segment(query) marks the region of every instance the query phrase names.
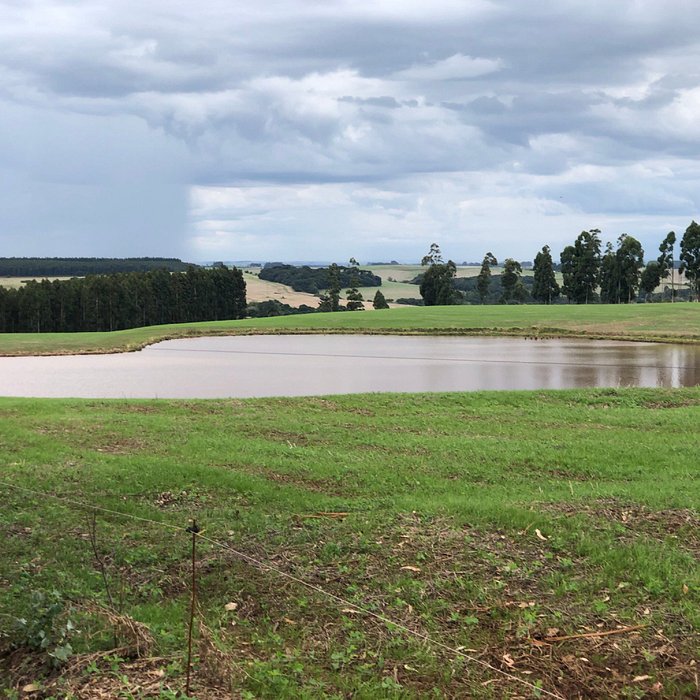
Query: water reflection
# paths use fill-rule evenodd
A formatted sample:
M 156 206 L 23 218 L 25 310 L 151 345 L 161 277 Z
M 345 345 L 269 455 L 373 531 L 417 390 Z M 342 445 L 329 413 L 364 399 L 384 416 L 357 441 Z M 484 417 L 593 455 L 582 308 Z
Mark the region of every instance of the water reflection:
M 362 336 L 253 336 L 188 339 L 163 342 L 136 353 L 113 355 L 16 358 L 0 358 L 0 395 L 13 396 L 117 398 L 197 398 L 312 395 L 369 392 L 463 391 L 489 389 L 529 389 L 636 386 L 653 387 L 697 386 L 700 382 L 700 347 L 676 345 L 570 340 L 532 340 L 509 338 Z

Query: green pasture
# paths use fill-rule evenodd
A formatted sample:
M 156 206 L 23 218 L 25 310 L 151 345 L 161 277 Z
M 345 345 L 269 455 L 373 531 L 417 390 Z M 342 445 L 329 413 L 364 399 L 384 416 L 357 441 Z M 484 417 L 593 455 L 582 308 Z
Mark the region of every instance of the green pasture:
M 569 336 L 636 340 L 690 342 L 700 342 L 700 303 L 677 303 L 672 304 L 592 305 L 559 305 L 416 307 L 398 308 L 379 311 L 325 313 L 233 321 L 208 322 L 139 328 L 113 332 L 56 334 L 0 334 L 0 355 L 99 353 L 133 351 L 163 339 L 208 335 L 228 335 L 252 333 L 427 333 L 556 336 Z
M 47 689 L 41 697 L 79 697 L 99 682 L 105 697 L 147 697 L 137 690 L 155 682 L 162 698 L 173 698 L 183 687 L 192 536 L 157 523 L 185 528 L 193 518 L 223 548 L 202 539 L 197 556 L 198 618 L 207 628 L 195 630 L 194 697 L 307 698 L 545 697 L 544 690 L 566 698 L 695 697 L 700 634 L 700 480 L 698 476 L 700 390 L 604 390 L 554 392 L 352 396 L 290 399 L 199 401 L 0 400 L 1 480 L 34 492 L 1 486 L 0 535 L 0 695 L 27 686 Z M 53 590 L 80 632 L 72 632 L 73 665 L 55 667 L 48 656 L 54 644 L 20 657 L 10 651 L 29 636 L 18 618 L 43 624 L 31 595 Z M 147 626 L 154 638 L 139 664 L 113 648 L 125 639 L 88 611 L 111 601 L 125 615 Z M 370 616 L 375 613 L 503 671 L 508 677 Z M 133 520 L 52 499 L 52 495 L 143 518 Z M 265 564 L 314 585 L 314 591 L 267 568 Z M 226 545 L 264 564 L 262 568 L 245 562 Z

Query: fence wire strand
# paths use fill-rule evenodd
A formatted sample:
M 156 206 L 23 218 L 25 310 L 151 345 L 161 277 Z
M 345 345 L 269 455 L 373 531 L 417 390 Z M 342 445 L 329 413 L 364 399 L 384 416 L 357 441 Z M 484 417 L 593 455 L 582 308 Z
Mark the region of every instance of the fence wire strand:
M 197 538 L 229 552 L 235 556 L 262 571 L 268 571 L 313 591 L 342 605 L 353 609 L 365 615 L 373 618 L 406 634 L 488 670 L 531 689 L 538 694 L 562 700 L 567 700 L 563 696 L 545 689 L 474 656 L 468 654 L 458 648 L 444 643 L 428 635 L 397 622 L 388 617 L 345 599 L 323 588 L 243 552 L 222 541 L 211 538 L 199 531 Z M 0 486 L 55 500 L 62 503 L 89 511 L 99 512 L 150 524 L 181 532 L 188 535 L 194 534 L 189 528 L 128 513 L 85 503 L 74 499 L 48 493 L 6 482 L 0 480 Z

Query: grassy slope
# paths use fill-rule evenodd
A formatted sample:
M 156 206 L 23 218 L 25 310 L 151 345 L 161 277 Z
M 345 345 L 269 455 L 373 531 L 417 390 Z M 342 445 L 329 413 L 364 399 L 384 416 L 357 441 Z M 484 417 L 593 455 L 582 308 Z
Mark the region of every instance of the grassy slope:
M 593 337 L 691 342 L 700 342 L 700 304 L 678 303 L 670 304 L 527 306 L 468 306 L 389 309 L 379 312 L 350 313 L 344 312 L 271 318 L 158 326 L 106 333 L 42 334 L 0 334 L 0 355 L 122 352 L 137 349 L 161 339 L 211 334 L 310 332 L 424 333 L 429 332 L 541 335 L 580 335 Z
M 368 396 L 240 401 L 116 401 L 0 400 L 1 478 L 21 485 L 182 526 L 195 516 L 210 535 L 354 602 L 427 634 L 566 697 L 646 697 L 695 697 L 700 616 L 700 483 L 698 476 L 700 389 Z M 515 683 L 397 633 L 374 620 L 202 543 L 199 574 L 201 611 L 234 675 L 234 687 L 261 697 L 490 697 L 533 696 Z M 113 590 L 123 589 L 125 611 L 151 627 L 157 638 L 148 677 L 118 659 L 97 660 L 91 673 L 79 665 L 68 681 L 76 688 L 102 682 L 110 698 L 149 677 L 170 688 L 181 688 L 187 596 L 188 535 L 110 516 L 98 516 L 97 537 Z M 0 487 L 4 506 L 0 514 L 0 629 L 26 610 L 29 588 L 56 588 L 72 600 L 105 599 L 104 586 L 87 538 L 89 517 L 75 508 Z M 197 697 L 214 697 L 222 676 L 204 665 L 212 646 L 198 645 Z M 610 630 L 629 625 L 645 625 L 639 630 L 601 638 L 579 638 L 538 647 L 532 639 Z M 81 620 L 81 628 L 97 635 L 83 643 L 90 649 L 110 646 L 91 620 Z M 344 520 L 305 516 L 329 511 L 350 513 Z M 37 681 L 36 667 L 14 683 Z

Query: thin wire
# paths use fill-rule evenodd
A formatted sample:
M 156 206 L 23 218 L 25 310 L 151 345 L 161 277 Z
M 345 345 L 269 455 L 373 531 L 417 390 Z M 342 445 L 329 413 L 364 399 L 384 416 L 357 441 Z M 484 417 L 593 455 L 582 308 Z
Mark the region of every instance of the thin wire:
M 459 649 L 443 643 L 421 632 L 412 629 L 385 616 L 358 605 L 305 580 L 299 578 L 289 573 L 254 558 L 232 547 L 224 542 L 218 541 L 201 534 L 198 536 L 203 540 L 227 550 L 256 567 L 268 570 L 327 597 L 392 626 L 408 634 L 421 639 L 429 644 L 439 647 L 465 659 L 529 687 L 540 693 L 561 700 L 565 700 L 562 696 L 546 690 L 535 685 L 526 680 L 502 670 L 478 658 L 465 653 Z
M 513 674 L 507 672 L 483 660 L 465 653 L 458 648 L 452 647 L 421 632 L 412 629 L 385 616 L 365 608 L 285 571 L 257 559 L 234 548 L 227 543 L 208 537 L 201 533 L 193 533 L 191 529 L 123 512 L 87 504 L 67 498 L 6 482 L 0 480 L 0 485 L 35 495 L 54 499 L 61 502 L 88 510 L 98 511 L 130 519 L 149 523 L 194 535 L 198 538 L 218 547 L 229 551 L 241 559 L 262 570 L 267 570 L 354 609 L 432 645 L 443 649 L 472 663 L 479 665 L 504 677 L 517 682 L 534 690 L 540 694 L 561 700 L 565 700 L 564 696 L 551 692 Z
M 159 521 L 135 515 L 98 506 L 86 504 L 72 499 L 43 492 L 2 481 L 0 481 L 0 485 L 35 495 L 47 497 L 71 505 L 88 510 L 101 512 L 119 516 L 135 520 L 154 524 L 174 530 L 183 532 L 187 532 L 187 528 L 179 526 L 163 521 Z

